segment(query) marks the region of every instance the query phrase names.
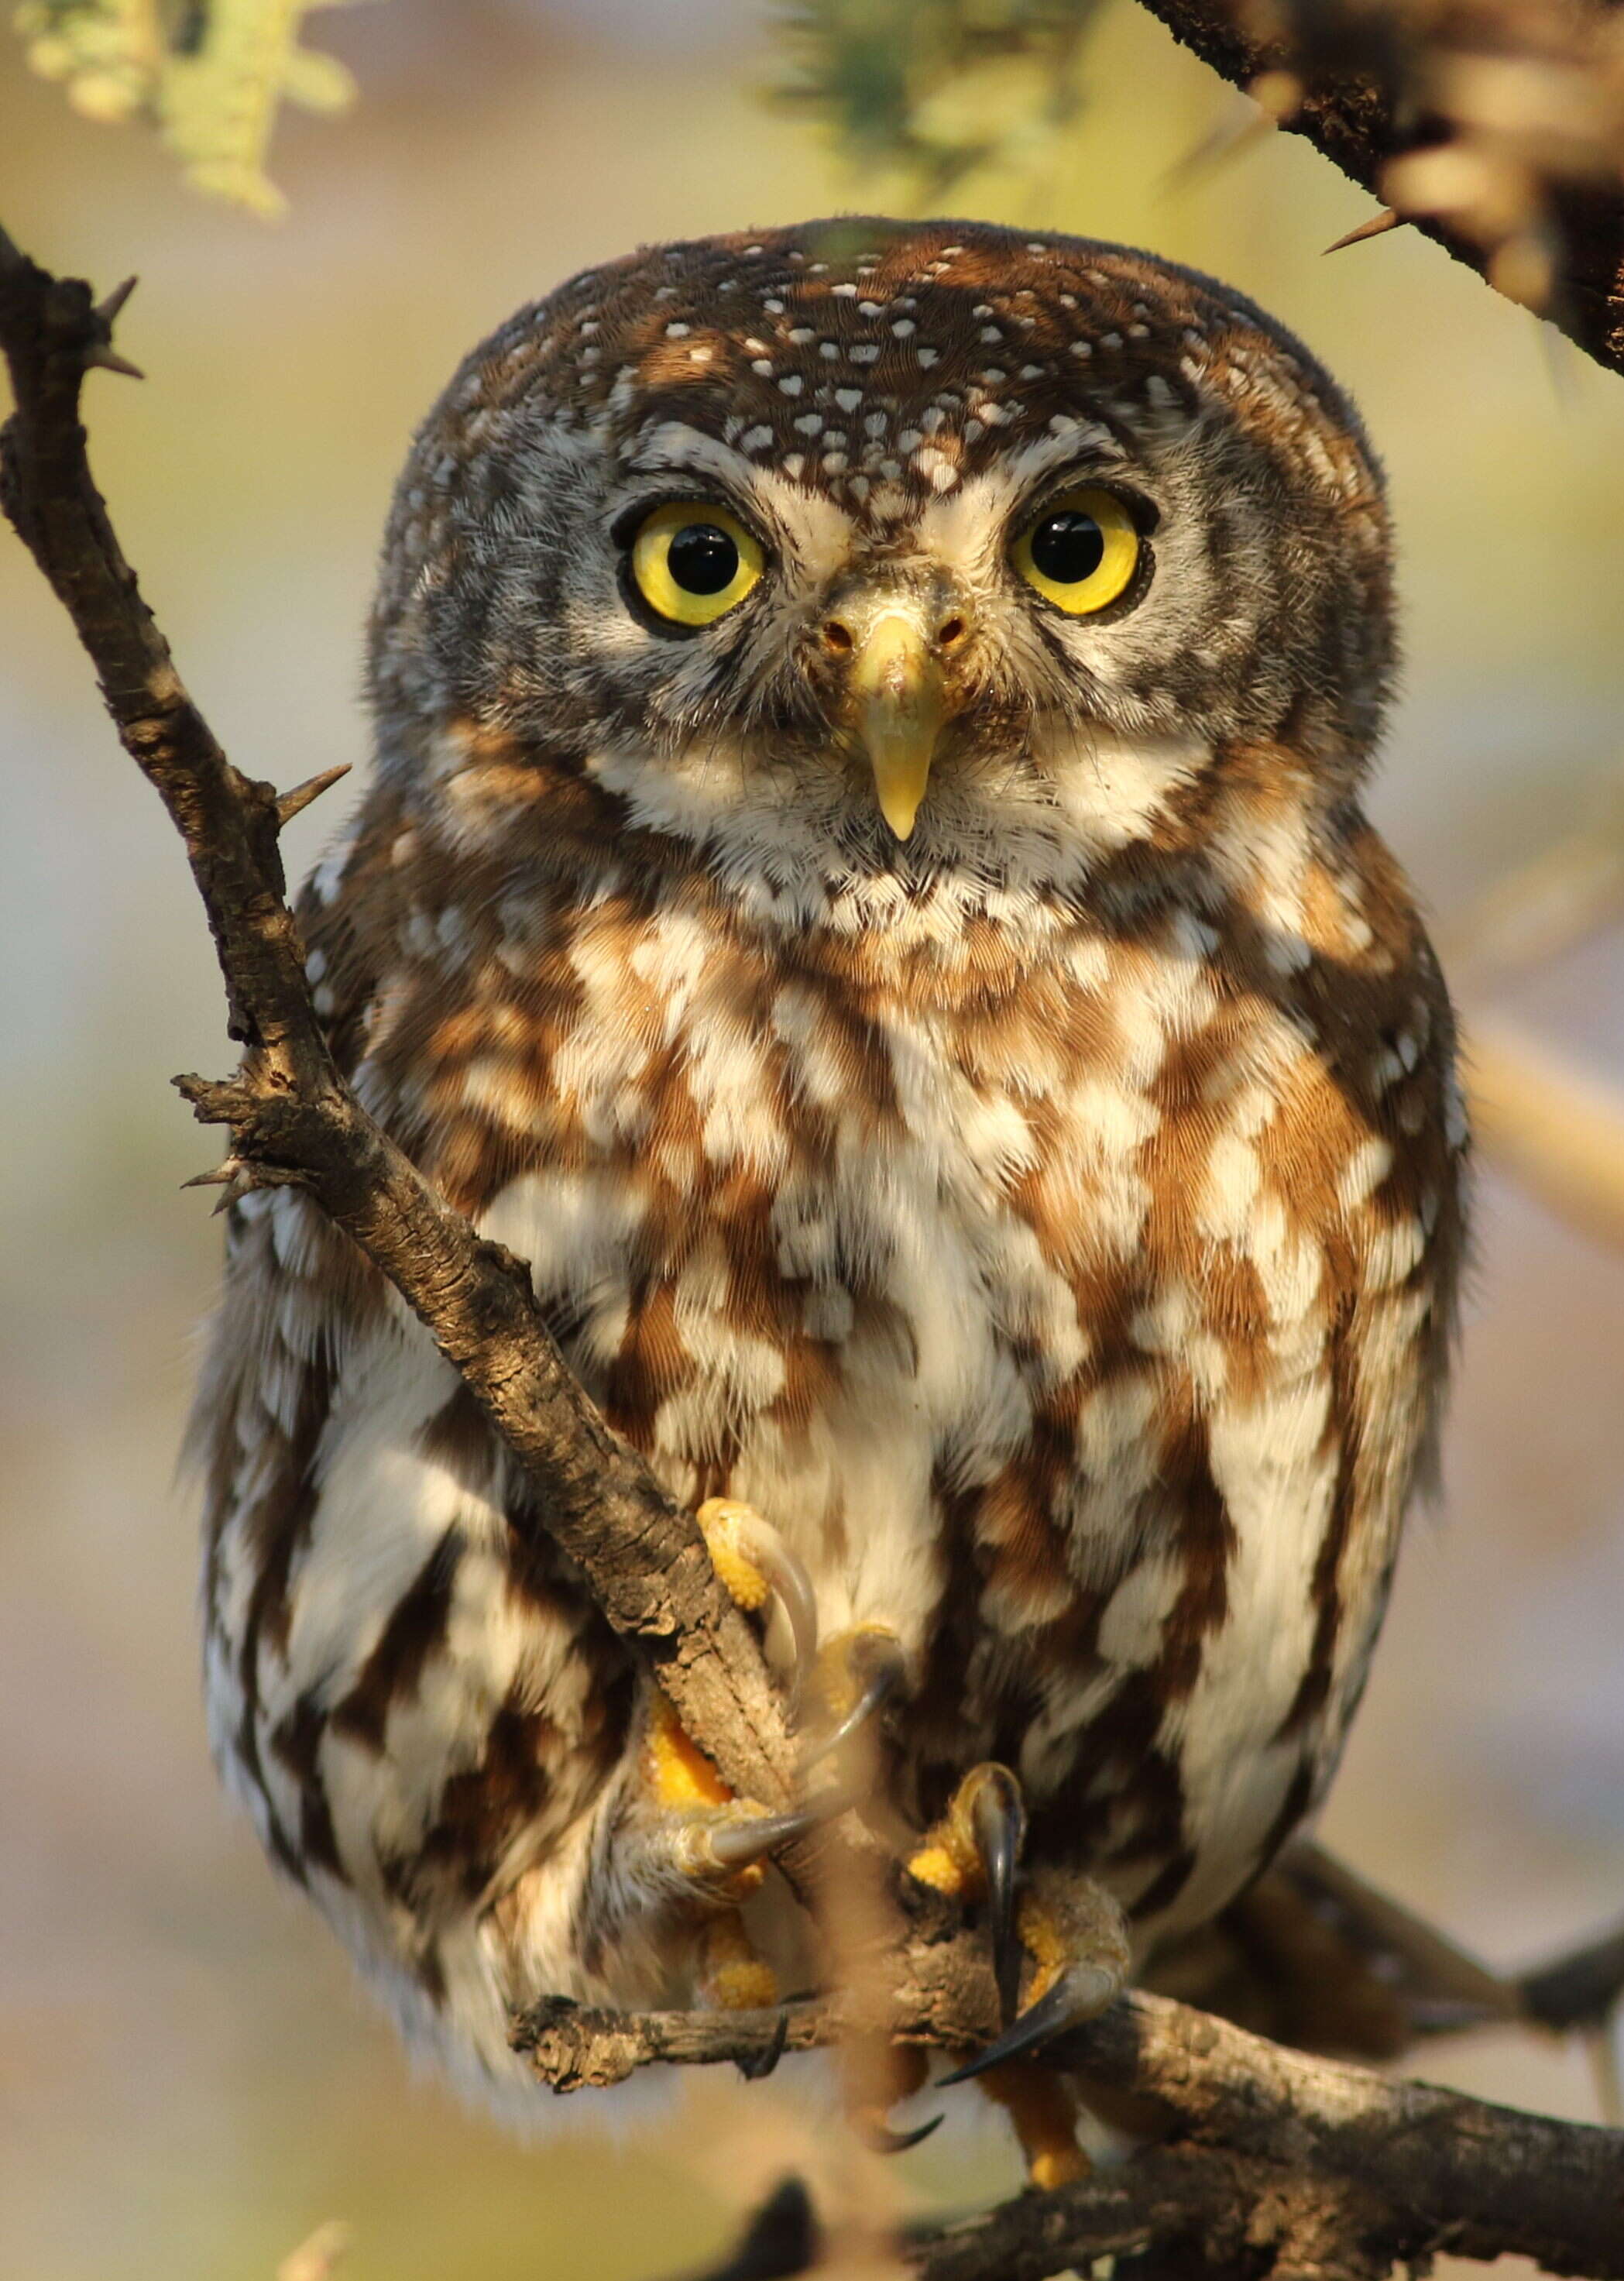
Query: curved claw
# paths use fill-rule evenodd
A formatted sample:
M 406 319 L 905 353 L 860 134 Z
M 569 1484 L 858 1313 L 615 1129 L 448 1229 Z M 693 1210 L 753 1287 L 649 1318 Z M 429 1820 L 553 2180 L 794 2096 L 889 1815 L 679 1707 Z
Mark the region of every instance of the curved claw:
M 1121 1976 L 1106 1968 L 1092 1964 L 1078 1964 L 1063 1973 L 1046 1993 L 979 2054 L 939 2081 L 943 2088 L 968 2082 L 1007 2062 L 1037 2050 L 1061 2032 L 1097 2015 L 1121 1992 Z
M 772 2037 L 768 2045 L 760 2052 L 738 2058 L 735 2064 L 741 2076 L 747 2082 L 763 2080 L 774 2072 L 786 2048 L 789 2028 L 789 2013 L 780 2008 Z
M 818 1620 L 815 1593 L 808 1570 L 771 1527 L 753 1514 L 739 1528 L 739 1548 L 764 1576 L 784 1612 L 791 1631 L 793 1649 L 793 1669 L 790 1689 L 792 1703 L 799 1699 L 817 1656 Z
M 782 1607 L 791 1632 L 794 1656 L 790 1693 L 792 1704 L 798 1700 L 817 1657 L 818 1623 L 816 1597 L 808 1572 L 776 1528 L 748 1506 L 731 1498 L 714 1498 L 701 1506 L 697 1516 L 713 1561 L 727 1589 L 743 1607 L 759 1606 L 760 1585 L 765 1585 Z M 752 1589 L 751 1570 L 759 1581 Z
M 880 2117 L 871 2114 L 854 2117 L 854 2127 L 870 2151 L 885 2155 L 900 2154 L 920 2144 L 938 2129 L 945 2117 L 940 2112 L 913 2130 L 903 2131 L 896 2130 Z
M 810 1771 L 835 1754 L 878 1713 L 906 1692 L 906 1660 L 899 1641 L 888 1631 L 874 1628 L 851 1634 L 849 1642 L 831 1643 L 831 1653 L 836 1645 L 847 1645 L 849 1674 L 857 1687 L 855 1696 L 834 1728 L 805 1746 L 802 1754 L 803 1769 Z
M 994 1764 L 986 1768 L 971 1803 L 971 1822 L 986 1886 L 989 1930 L 1002 2024 L 1007 2031 L 1016 2019 L 1024 1952 L 1017 1925 L 1017 1889 L 1019 1859 L 1025 1835 L 1025 1813 L 1018 1781 L 1008 1768 Z
M 708 1866 L 728 1874 L 764 1860 L 783 1846 L 808 1835 L 844 1810 L 845 1802 L 832 1800 L 779 1813 L 758 1814 L 700 1829 L 695 1833 Z

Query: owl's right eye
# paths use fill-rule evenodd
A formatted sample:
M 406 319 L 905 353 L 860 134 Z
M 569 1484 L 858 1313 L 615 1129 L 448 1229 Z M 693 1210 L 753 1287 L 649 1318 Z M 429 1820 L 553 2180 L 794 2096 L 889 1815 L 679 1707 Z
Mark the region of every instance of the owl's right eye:
M 661 618 L 694 629 L 711 624 L 738 605 L 762 576 L 765 561 L 761 545 L 739 521 L 724 508 L 710 501 L 669 501 L 650 512 L 638 529 L 631 548 L 630 574 L 639 595 Z

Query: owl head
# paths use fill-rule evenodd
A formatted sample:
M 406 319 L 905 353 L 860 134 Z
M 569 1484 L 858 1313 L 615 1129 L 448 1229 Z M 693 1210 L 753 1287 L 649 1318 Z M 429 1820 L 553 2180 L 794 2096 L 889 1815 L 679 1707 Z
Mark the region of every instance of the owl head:
M 499 747 L 510 784 L 590 781 L 629 826 L 698 843 L 719 866 L 875 870 L 1074 866 L 1122 847 L 1243 744 L 1287 746 L 1326 800 L 1342 797 L 1373 748 L 1392 655 L 1388 537 L 1380 476 L 1349 401 L 1297 342 L 1243 298 L 1199 274 L 1124 248 L 959 223 L 849 218 L 657 247 L 577 277 L 511 320 L 469 356 L 417 437 L 393 507 L 371 644 L 382 766 L 411 795 L 437 798 Z

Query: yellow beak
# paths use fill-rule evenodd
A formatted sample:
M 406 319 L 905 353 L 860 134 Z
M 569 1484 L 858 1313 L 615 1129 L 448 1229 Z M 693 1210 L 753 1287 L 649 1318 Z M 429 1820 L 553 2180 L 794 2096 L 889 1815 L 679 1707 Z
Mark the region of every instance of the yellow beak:
M 877 617 L 858 645 L 851 663 L 848 681 L 857 731 L 871 763 L 881 811 L 899 841 L 909 839 L 925 791 L 934 749 L 946 711 L 943 670 L 919 627 L 910 619 L 893 611 Z

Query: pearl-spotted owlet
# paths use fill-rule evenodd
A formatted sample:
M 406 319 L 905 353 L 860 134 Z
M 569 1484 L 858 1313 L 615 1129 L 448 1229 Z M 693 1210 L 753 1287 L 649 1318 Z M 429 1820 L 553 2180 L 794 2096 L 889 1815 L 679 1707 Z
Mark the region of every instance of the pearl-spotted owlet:
M 854 219 L 653 248 L 565 283 L 473 351 L 418 435 L 394 499 L 369 642 L 376 769 L 357 814 L 300 905 L 314 999 L 358 1096 L 457 1207 L 523 1256 L 565 1355 L 599 1404 L 704 1524 L 723 1576 L 793 1646 L 808 1731 L 869 1707 L 905 1870 L 990 1907 L 1017 2045 L 1096 2007 L 1156 1945 L 1209 1919 L 1252 1879 L 1324 1791 L 1366 1673 L 1408 1502 L 1433 1459 L 1461 1253 L 1465 1128 L 1448 996 L 1407 885 L 1362 806 L 1393 663 L 1390 537 L 1380 477 L 1349 401 L 1292 336 L 1228 288 L 1133 251 L 976 226 Z M 546 1992 L 619 2006 L 764 1999 L 794 1905 L 758 1862 L 786 1826 L 726 1792 L 610 1629 L 460 1380 L 377 1273 L 298 1191 L 239 1201 L 193 1437 L 206 1481 L 207 1689 L 214 1750 L 276 1863 L 321 1906 L 417 2043 L 521 2106 L 540 2097 L 507 2043 L 510 2012 Z M 1025 2115 L 1037 2175 L 1068 2174 L 1051 2114 Z

